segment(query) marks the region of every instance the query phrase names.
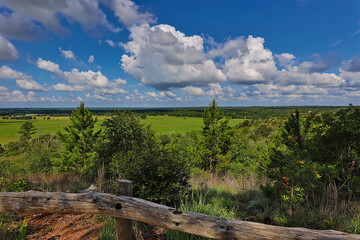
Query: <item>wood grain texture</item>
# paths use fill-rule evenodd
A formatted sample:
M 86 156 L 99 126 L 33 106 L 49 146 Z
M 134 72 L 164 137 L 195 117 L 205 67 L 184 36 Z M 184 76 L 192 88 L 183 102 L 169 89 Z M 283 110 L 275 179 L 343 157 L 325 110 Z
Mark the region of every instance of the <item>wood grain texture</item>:
M 9 192 L 0 193 L 0 212 L 22 212 L 45 213 L 73 213 L 102 214 L 129 219 L 146 223 L 172 230 L 183 232 L 214 239 L 307 239 L 328 239 L 335 240 L 346 239 L 351 240 L 360 239 L 360 235 L 353 235 L 332 230 L 313 230 L 302 228 L 291 228 L 268 225 L 252 222 L 225 219 L 206 215 L 179 210 L 140 199 L 126 196 L 119 196 L 108 194 L 92 192 L 82 193 L 77 194 L 73 193 L 43 192 L 28 191 L 19 193 Z
M 127 219 L 121 218 L 116 218 L 116 224 L 117 222 L 116 231 L 116 239 L 119 240 L 129 240 L 133 239 L 132 232 L 132 221 Z M 120 195 L 127 196 L 132 196 L 133 194 L 133 188 L 132 181 L 126 180 L 122 180 L 122 179 L 117 181 L 117 195 L 122 196 Z

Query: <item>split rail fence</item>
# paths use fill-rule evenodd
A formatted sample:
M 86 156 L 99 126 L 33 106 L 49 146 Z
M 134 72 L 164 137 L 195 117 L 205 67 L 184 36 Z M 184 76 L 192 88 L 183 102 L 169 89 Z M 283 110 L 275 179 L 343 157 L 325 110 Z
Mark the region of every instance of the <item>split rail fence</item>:
M 171 230 L 182 232 L 213 239 L 237 239 L 246 240 L 269 239 L 316 239 L 349 240 L 360 239 L 360 235 L 349 234 L 332 230 L 314 230 L 302 228 L 282 227 L 262 224 L 260 223 L 227 219 L 196 213 L 181 210 L 147 201 L 142 199 L 132 197 L 132 182 L 124 180 L 119 180 L 118 187 L 118 195 L 94 192 L 93 191 L 81 193 L 45 192 L 30 191 L 24 192 L 4 192 L 0 193 L 0 213 L 16 212 L 19 213 L 54 213 L 83 214 L 102 214 L 115 217 L 117 218 L 117 239 L 122 240 L 131 239 L 131 220 L 138 221 Z

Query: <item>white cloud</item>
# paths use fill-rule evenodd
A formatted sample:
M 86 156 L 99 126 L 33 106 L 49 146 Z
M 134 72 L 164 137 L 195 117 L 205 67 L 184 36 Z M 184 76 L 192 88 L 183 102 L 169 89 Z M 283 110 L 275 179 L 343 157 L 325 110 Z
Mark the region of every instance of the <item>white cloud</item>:
M 27 17 L 15 12 L 10 13 L 4 12 L 0 14 L 0 33 L 9 38 L 11 38 L 26 41 L 33 41 L 41 37 L 43 37 L 43 33 L 42 28 L 38 26 Z
M 68 50 L 62 50 L 59 46 L 59 51 L 61 52 L 61 56 L 65 58 L 66 59 L 70 59 L 75 60 L 75 55 L 72 51 Z
M 121 88 L 113 87 L 115 88 L 105 88 L 97 89 L 96 92 L 99 93 L 110 95 L 115 95 L 120 93 L 123 94 L 129 93 L 130 92 Z
M 73 84 L 79 85 L 80 84 L 86 85 L 91 88 L 109 88 L 114 86 L 114 85 L 110 83 L 107 77 L 103 75 L 100 71 L 96 72 L 92 71 L 93 70 L 83 71 L 79 71 L 79 70 L 75 68 L 68 72 L 63 72 L 62 75 L 66 80 Z
M 108 45 L 112 47 L 116 47 L 116 43 L 114 41 L 110 40 L 105 40 Z
M 12 10 L 17 15 L 11 16 L 5 16 L 6 23 L 17 29 L 14 30 L 0 25 L 0 32 L 2 32 L 8 36 L 18 38 L 25 40 L 30 38 L 27 28 L 36 30 L 33 34 L 39 31 L 39 27 L 36 27 L 38 23 L 47 29 L 58 34 L 68 33 L 70 31 L 63 26 L 60 20 L 60 16 L 65 19 L 70 23 L 80 23 L 85 30 L 97 31 L 97 27 L 102 26 L 114 32 L 120 31 L 119 29 L 114 27 L 107 21 L 105 13 L 99 8 L 99 0 L 65 0 L 61 1 L 45 0 L 40 1 L 32 0 L 2 0 L 0 4 Z
M 200 88 L 198 87 L 189 86 L 182 88 L 184 91 L 190 95 L 195 96 L 201 96 L 205 95 L 205 92 Z
M 99 71 L 95 72 L 91 70 L 85 71 L 80 71 L 74 67 L 71 71 L 62 71 L 58 64 L 48 61 L 39 58 L 37 62 L 37 66 L 41 69 L 48 71 L 65 80 L 72 85 L 61 83 L 52 86 L 54 90 L 61 91 L 82 91 L 87 89 L 95 91 L 99 95 L 113 95 L 121 93 L 122 94 L 128 93 L 128 91 L 116 86 L 123 85 L 127 83 L 126 81 L 121 79 L 117 79 L 112 82 L 109 81 L 108 78 Z
M 0 92 L 7 92 L 9 89 L 3 86 L 0 86 Z
M 62 73 L 62 72 L 59 67 L 59 65 L 50 61 L 43 60 L 42 58 L 39 58 L 36 64 L 38 68 L 42 69 L 43 70 L 51 72 L 55 74 L 61 75 Z
M 5 65 L 3 65 L 0 69 L 0 78 L 16 80 L 16 84 L 21 88 L 23 89 L 30 90 L 47 91 L 47 89 L 43 86 L 37 83 L 33 78 L 33 77 L 17 71 L 12 69 L 9 67 Z
M 98 100 L 107 101 L 111 99 L 105 97 L 98 94 L 94 94 L 94 98 Z
M 36 101 L 35 94 L 33 91 L 29 91 L 27 95 L 23 94 L 22 92 L 17 90 L 11 91 L 10 92 L 7 88 L 0 86 L 0 102 L 23 102 Z
M 37 66 L 41 69 L 51 72 L 66 80 L 70 83 L 77 85 L 83 85 L 89 88 L 108 88 L 116 86 L 114 83 L 110 83 L 107 77 L 103 75 L 100 71 L 96 72 L 91 70 L 85 71 L 80 71 L 75 68 L 68 72 L 66 71 L 61 71 L 58 64 L 52 63 L 54 62 L 44 60 L 39 58 L 37 62 Z
M 13 44 L 6 39 L 4 37 L 0 36 L 0 60 L 13 61 L 17 60 L 19 58 L 17 49 L 15 48 Z
M 25 78 L 27 79 L 31 79 L 32 77 L 17 71 L 12 69 L 9 67 L 5 65 L 4 64 L 1 68 L 0 66 L 0 78 L 9 79 L 21 79 Z
M 275 54 L 275 56 L 278 62 L 279 66 L 287 68 L 288 67 L 293 65 L 294 63 L 294 61 L 296 57 L 292 54 L 287 53 L 283 53 L 281 54 Z
M 88 60 L 88 63 L 93 63 L 95 59 L 93 55 L 91 55 Z
M 133 26 L 136 25 L 148 23 L 154 23 L 156 22 L 156 18 L 151 14 L 147 12 L 140 12 L 140 8 L 133 1 L 129 0 L 110 0 L 112 9 L 113 9 L 115 14 L 118 18 L 120 22 L 124 24 L 128 28 Z
M 114 82 L 120 85 L 126 85 L 127 83 L 127 81 L 120 78 L 116 79 L 115 78 Z
M 172 98 L 176 97 L 176 94 L 170 91 L 163 91 L 160 93 L 162 93 L 166 96 Z
M 224 95 L 224 94 L 223 90 L 219 83 L 211 83 L 210 85 L 209 83 L 210 90 L 205 94 L 212 96 L 220 96 Z
M 158 95 L 154 92 L 146 92 L 145 94 L 151 97 L 158 97 Z
M 47 89 L 36 82 L 34 80 L 30 79 L 16 79 L 16 83 L 20 88 L 28 90 L 46 91 L 47 91 Z
M 210 83 L 221 82 L 225 81 L 226 77 L 221 70 L 217 69 L 213 60 L 207 59 L 204 52 L 203 39 L 196 35 L 187 37 L 185 34 L 168 25 L 158 25 L 151 27 L 147 24 L 130 28 L 131 33 L 130 37 L 132 40 L 122 45 L 129 54 L 124 54 L 121 59 L 122 67 L 126 72 L 131 74 L 135 79 L 140 80 L 143 84 L 154 87 L 157 89 L 166 89 L 172 87 L 184 87 L 190 85 L 199 85 L 206 86 Z
M 264 83 L 269 81 L 269 79 L 272 79 L 277 70 L 273 56 L 271 51 L 263 47 L 264 39 L 259 37 L 255 38 L 250 35 L 246 41 L 246 49 L 242 39 L 236 39 L 240 43 L 236 44 L 241 46 L 235 54 L 231 54 L 236 57 L 231 57 L 225 60 L 224 69 L 223 67 L 224 72 L 229 80 L 235 83 L 243 84 L 247 84 Z M 228 43 L 224 44 L 224 48 L 226 48 L 228 44 L 232 43 L 231 39 Z
M 68 92 L 75 91 L 83 91 L 84 89 L 84 87 L 77 85 L 72 86 L 61 83 L 59 83 L 57 84 L 52 86 L 54 90 L 61 91 L 70 91 Z

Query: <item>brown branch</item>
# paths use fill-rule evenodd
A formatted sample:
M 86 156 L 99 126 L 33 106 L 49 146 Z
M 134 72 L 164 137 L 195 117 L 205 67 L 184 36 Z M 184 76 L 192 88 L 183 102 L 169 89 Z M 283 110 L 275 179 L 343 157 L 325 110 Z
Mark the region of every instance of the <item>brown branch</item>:
M 183 232 L 214 239 L 312 239 L 360 239 L 360 235 L 353 235 L 341 232 L 330 230 L 313 230 L 302 228 L 291 228 L 268 225 L 252 222 L 225 219 L 206 215 L 179 210 L 140 199 L 126 196 L 119 196 L 93 192 L 81 193 L 77 194 L 73 193 L 45 192 L 28 191 L 19 193 L 7 192 L 0 193 L 0 212 L 4 213 L 9 212 L 57 213 L 69 213 L 102 214 L 129 219 L 142 222 L 172 230 Z

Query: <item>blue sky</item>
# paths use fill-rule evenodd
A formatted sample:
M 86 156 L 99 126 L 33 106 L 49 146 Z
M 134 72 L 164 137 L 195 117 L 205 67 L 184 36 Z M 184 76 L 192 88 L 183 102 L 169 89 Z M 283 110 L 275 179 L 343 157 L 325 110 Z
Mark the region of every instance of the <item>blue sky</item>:
M 83 100 L 88 107 L 162 107 L 205 106 L 215 97 L 221 106 L 323 105 L 360 104 L 360 2 L 356 0 L 262 0 L 242 1 L 218 0 L 179 1 L 160 0 L 154 1 L 106 0 L 0 0 L 0 108 L 15 107 L 75 107 Z

